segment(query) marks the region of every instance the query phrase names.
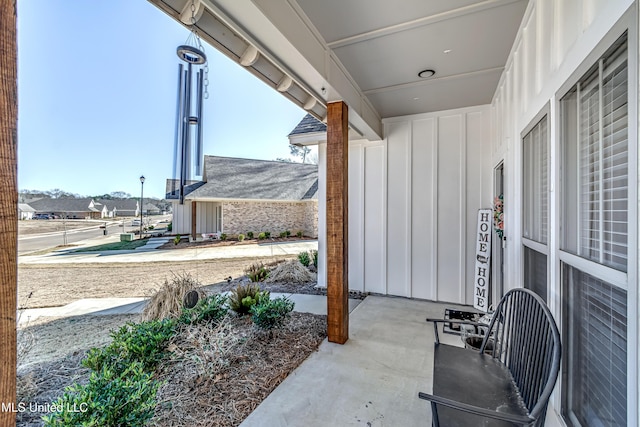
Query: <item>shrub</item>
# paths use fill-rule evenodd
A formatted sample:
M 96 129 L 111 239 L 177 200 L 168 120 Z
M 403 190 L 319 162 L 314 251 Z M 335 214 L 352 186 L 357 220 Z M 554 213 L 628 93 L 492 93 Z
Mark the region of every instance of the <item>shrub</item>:
M 181 239 L 181 238 L 180 234 L 177 234 L 173 241 L 174 243 L 174 245 L 178 245 L 180 243 Z
M 129 322 L 116 331 L 111 333 L 113 340 L 108 346 L 101 348 L 94 348 L 89 351 L 86 358 L 81 362 L 84 366 L 96 371 L 101 371 L 105 368 L 119 374 L 124 372 L 131 363 L 139 362 L 145 370 L 152 371 L 164 356 L 165 346 L 174 333 L 176 324 L 173 318 L 135 323 Z
M 280 238 L 286 238 L 287 236 L 286 232 L 281 232 L 279 235 Z
M 153 225 L 149 225 L 148 228 L 150 230 L 152 230 L 156 227 Z
M 316 267 L 317 269 L 318 263 L 318 251 L 316 250 L 311 250 L 310 252 L 312 260 L 314 267 Z
M 280 297 L 273 300 L 262 300 L 251 308 L 252 319 L 255 325 L 262 329 L 269 330 L 281 326 L 294 308 L 294 302 L 285 297 Z
M 285 233 L 286 237 L 290 237 L 291 236 L 291 232 L 290 230 L 286 230 Z
M 269 272 L 262 262 L 250 265 L 245 271 L 249 278 L 251 282 L 261 282 L 265 280 L 268 276 Z
M 228 297 L 221 294 L 214 294 L 200 300 L 193 309 L 189 309 L 187 308 L 183 309 L 180 319 L 181 322 L 187 324 L 191 324 L 203 322 L 211 322 L 217 324 L 222 320 L 227 313 L 227 309 L 225 305 L 228 301 Z
M 252 231 L 248 231 L 250 232 L 247 232 L 247 236 L 249 239 L 253 239 L 254 237 L 254 233 Z
M 258 238 L 259 240 L 263 240 L 266 239 L 266 234 L 265 232 L 261 232 L 260 234 L 259 232 Z
M 303 233 L 302 231 L 298 231 L 296 234 L 296 236 L 300 238 L 303 237 Z
M 300 252 L 298 255 L 298 259 L 301 264 L 306 267 L 310 266 L 311 260 L 309 252 L 305 251 L 306 252 Z
M 205 293 L 199 289 L 203 285 L 188 273 L 181 273 L 179 274 L 174 274 L 171 281 L 165 280 L 162 286 L 149 300 L 143 309 L 142 320 L 157 320 L 165 318 L 176 318 L 180 316 L 183 308 L 185 295 L 192 290 L 197 290 L 199 299 L 205 297 Z
M 239 234 L 238 237 L 238 241 L 242 242 L 245 239 L 245 235 L 243 234 Z
M 167 226 L 167 231 L 170 232 L 172 231 L 172 222 L 170 222 Z
M 226 233 L 222 233 L 220 236 L 220 238 L 222 241 L 226 241 L 228 236 L 227 235 Z
M 105 366 L 100 370 L 91 374 L 88 383 L 84 385 L 75 384 L 66 389 L 64 395 L 54 402 L 55 408 L 62 408 L 62 412 L 55 412 L 43 417 L 44 425 L 48 427 L 61 426 L 92 426 L 111 427 L 126 426 L 133 427 L 144 426 L 153 417 L 156 404 L 156 396 L 160 383 L 152 378 L 152 373 L 146 373 L 141 362 L 134 362 L 126 366 L 125 370 L 119 373 Z
M 266 238 L 270 238 L 271 234 L 270 231 L 265 231 L 264 233 Z
M 241 315 L 248 314 L 250 311 L 251 307 L 263 299 L 269 299 L 270 295 L 269 291 L 260 291 L 258 285 L 251 283 L 243 285 L 240 285 L 233 289 L 229 298 L 229 305 L 231 309 Z

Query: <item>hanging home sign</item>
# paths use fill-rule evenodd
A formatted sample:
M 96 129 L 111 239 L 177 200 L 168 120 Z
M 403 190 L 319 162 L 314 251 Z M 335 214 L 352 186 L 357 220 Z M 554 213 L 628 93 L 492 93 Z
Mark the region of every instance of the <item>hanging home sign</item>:
M 491 245 L 492 223 L 492 209 L 481 209 L 478 211 L 477 232 L 476 255 L 474 278 L 474 308 L 486 312 L 488 311 L 490 291 L 490 265 Z

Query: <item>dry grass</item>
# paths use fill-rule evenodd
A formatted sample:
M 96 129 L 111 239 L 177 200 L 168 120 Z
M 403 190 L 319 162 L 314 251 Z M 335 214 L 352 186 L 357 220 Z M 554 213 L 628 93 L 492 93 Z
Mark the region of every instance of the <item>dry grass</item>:
M 167 318 L 176 318 L 180 316 L 184 303 L 184 298 L 187 293 L 191 291 L 197 291 L 199 299 L 206 297 L 205 291 L 201 290 L 202 284 L 191 276 L 188 272 L 187 273 L 174 274 L 171 281 L 165 280 L 161 288 L 154 293 L 145 306 L 142 315 L 142 320 L 155 320 Z
M 280 264 L 273 269 L 265 281 L 267 283 L 277 283 L 281 282 L 302 283 L 313 282 L 317 280 L 317 275 L 311 272 L 297 260 L 290 260 Z

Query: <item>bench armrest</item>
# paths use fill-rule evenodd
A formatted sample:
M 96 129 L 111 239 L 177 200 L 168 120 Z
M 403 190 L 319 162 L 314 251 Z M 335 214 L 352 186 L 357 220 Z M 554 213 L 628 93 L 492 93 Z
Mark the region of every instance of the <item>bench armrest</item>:
M 440 343 L 437 325 L 439 323 L 448 323 L 465 325 L 469 325 L 479 327 L 487 327 L 487 324 L 469 321 L 450 319 L 439 319 L 427 318 L 426 321 L 428 322 L 432 322 L 434 326 L 434 332 L 436 345 Z
M 476 415 L 504 421 L 524 426 L 531 424 L 536 420 L 528 416 L 523 416 L 515 414 L 511 414 L 490 410 L 472 405 L 437 396 L 431 395 L 423 392 L 419 392 L 419 398 L 430 401 L 434 403 L 449 407 L 458 410 Z M 438 417 L 435 413 L 433 416 Z

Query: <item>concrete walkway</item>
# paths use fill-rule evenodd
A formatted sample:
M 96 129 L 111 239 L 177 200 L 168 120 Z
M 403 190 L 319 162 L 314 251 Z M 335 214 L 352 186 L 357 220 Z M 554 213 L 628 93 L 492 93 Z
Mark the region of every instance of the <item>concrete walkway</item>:
M 241 425 L 242 427 L 279 426 L 321 427 L 330 426 L 427 426 L 431 424 L 431 412 L 428 402 L 418 399 L 418 391 L 431 392 L 433 360 L 433 328 L 424 321 L 426 317 L 443 317 L 445 307 L 455 306 L 401 298 L 369 296 L 350 315 L 350 338 L 345 345 L 332 344 L 325 340 L 320 347 L 278 386 Z M 441 334 L 441 341 L 453 344 L 462 344 L 459 336 Z
M 147 301 L 147 298 L 89 298 L 75 301 L 64 306 L 58 307 L 26 309 L 18 313 L 19 321 L 19 325 L 25 325 L 38 319 L 49 317 L 67 317 L 85 315 L 141 314 Z M 327 311 L 326 297 L 321 295 L 293 294 L 271 293 L 272 299 L 282 296 L 286 296 L 295 303 L 294 311 L 326 315 Z M 349 310 L 351 311 L 357 307 L 362 301 L 357 299 L 349 299 Z
M 317 250 L 317 240 L 303 241 L 265 243 L 195 248 L 162 250 L 157 248 L 166 242 L 167 238 L 151 238 L 146 245 L 133 250 L 114 250 L 110 251 L 74 253 L 77 247 L 55 251 L 43 255 L 21 256 L 17 259 L 19 264 L 79 263 L 129 263 L 167 261 L 192 261 L 221 258 L 235 258 L 272 257 L 286 255 L 294 255 L 304 251 Z M 102 239 L 95 241 L 88 240 L 81 246 L 88 246 L 111 243 L 111 240 Z M 113 238 L 113 242 L 119 240 Z

